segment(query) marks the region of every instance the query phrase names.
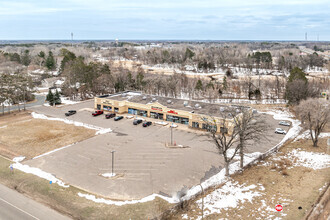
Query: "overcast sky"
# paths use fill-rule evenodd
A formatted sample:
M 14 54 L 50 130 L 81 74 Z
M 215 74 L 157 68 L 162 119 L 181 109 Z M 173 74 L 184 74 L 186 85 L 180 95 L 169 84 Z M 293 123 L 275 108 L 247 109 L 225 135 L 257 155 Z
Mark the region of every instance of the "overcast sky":
M 150 40 L 154 39 L 203 40 L 303 40 L 307 31 L 309 40 L 316 40 L 318 34 L 320 40 L 330 40 L 330 0 L 115 0 L 52 0 L 48 1 L 42 0 L 0 0 L 0 40 L 49 39 L 70 39 L 73 31 L 75 39 L 142 39 Z

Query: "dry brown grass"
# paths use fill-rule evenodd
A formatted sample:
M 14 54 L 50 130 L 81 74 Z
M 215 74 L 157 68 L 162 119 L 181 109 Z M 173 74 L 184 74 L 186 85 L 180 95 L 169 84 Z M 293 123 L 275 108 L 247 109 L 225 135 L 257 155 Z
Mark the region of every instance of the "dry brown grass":
M 237 181 L 240 185 L 244 183 L 247 185 L 256 184 L 261 184 L 265 187 L 265 191 L 259 191 L 264 194 L 259 197 L 255 197 L 251 203 L 247 201 L 243 203 L 238 204 L 237 208 L 228 208 L 227 210 L 221 209 L 221 213 L 207 216 L 207 219 L 220 219 L 224 218 L 231 219 L 265 219 L 266 215 L 261 215 L 263 209 L 263 201 L 270 209 L 274 209 L 277 204 L 283 204 L 283 212 L 288 215 L 280 218 L 291 220 L 298 220 L 303 219 L 313 205 L 321 194 L 320 188 L 326 183 L 330 183 L 330 168 L 316 170 L 304 167 L 292 167 L 292 161 L 286 159 L 278 160 L 274 160 L 270 157 L 265 159 L 266 163 L 262 162 L 250 167 L 243 172 L 232 176 L 233 181 Z M 305 151 L 322 152 L 326 152 L 326 139 L 321 139 L 318 148 L 313 148 L 311 140 L 305 140 L 285 145 L 280 151 L 278 155 L 284 156 L 293 149 L 300 148 Z M 173 216 L 172 219 L 181 219 L 183 214 L 187 213 L 189 217 L 201 217 L 201 209 L 196 205 L 195 201 L 201 198 L 200 196 L 189 203 L 188 211 L 182 211 Z M 276 217 L 280 217 L 279 213 L 268 211 L 268 215 L 273 215 L 272 219 Z
M 0 153 L 5 156 L 10 157 L 22 155 L 29 159 L 57 148 L 87 139 L 95 135 L 95 130 L 88 129 L 83 127 L 78 127 L 73 125 L 69 125 L 62 122 L 38 119 L 34 119 L 26 114 L 20 114 L 15 117 L 11 116 L 5 119 L 7 127 L 0 128 L 1 135 L 0 138 Z M 20 121 L 17 119 L 23 119 Z

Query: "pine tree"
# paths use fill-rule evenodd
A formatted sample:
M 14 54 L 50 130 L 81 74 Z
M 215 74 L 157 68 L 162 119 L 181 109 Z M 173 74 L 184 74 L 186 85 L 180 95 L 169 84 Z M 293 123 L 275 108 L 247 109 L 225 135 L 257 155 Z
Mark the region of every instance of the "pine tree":
M 54 104 L 56 105 L 61 104 L 60 94 L 59 93 L 57 89 L 56 92 L 54 96 Z
M 50 89 L 49 90 L 49 91 L 46 97 L 46 102 L 47 100 L 52 107 L 54 103 L 54 96 Z
M 46 61 L 46 66 L 48 69 L 49 70 L 54 70 L 56 66 L 55 65 L 55 60 L 53 56 L 53 54 L 50 50 L 47 58 Z

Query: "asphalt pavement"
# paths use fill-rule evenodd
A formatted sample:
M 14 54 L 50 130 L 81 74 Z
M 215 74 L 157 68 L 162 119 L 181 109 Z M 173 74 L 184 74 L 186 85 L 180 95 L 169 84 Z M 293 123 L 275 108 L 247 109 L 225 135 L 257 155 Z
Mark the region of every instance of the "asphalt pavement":
M 44 96 L 46 95 L 35 95 L 35 97 L 36 101 L 29 103 L 25 104 L 27 110 L 28 109 L 32 107 L 42 106 L 45 102 L 46 97 Z M 18 110 L 18 106 L 16 105 L 12 106 L 8 107 L 8 106 L 4 108 L 4 112 L 8 112 L 10 108 L 10 111 L 17 110 Z M 24 107 L 24 106 L 22 103 L 20 106 L 21 111 Z M 0 107 L 0 111 L 2 112 L 3 111 L 2 107 Z
M 34 201 L 15 191 L 0 184 L 0 219 L 7 220 L 34 220 L 38 219 L 57 220 L 66 220 L 70 219 L 70 218 L 59 213 L 41 204 Z

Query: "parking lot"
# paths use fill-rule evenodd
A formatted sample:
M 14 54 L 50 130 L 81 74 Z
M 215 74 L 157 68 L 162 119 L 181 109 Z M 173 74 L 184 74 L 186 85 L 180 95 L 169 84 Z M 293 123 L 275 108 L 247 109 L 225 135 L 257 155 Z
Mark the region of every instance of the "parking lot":
M 164 142 L 169 142 L 171 130 L 168 126 L 154 125 L 144 128 L 141 124 L 133 125 L 133 119 L 124 119 L 117 121 L 110 119 L 105 119 L 104 115 L 93 117 L 91 113 L 94 101 L 85 102 L 60 108 L 48 107 L 37 107 L 32 110 L 49 116 L 65 118 L 64 113 L 69 110 L 77 110 L 77 114 L 67 117 L 72 120 L 107 128 L 111 128 L 114 132 L 96 136 L 78 143 L 70 147 L 36 159 L 23 162 L 31 166 L 38 167 L 45 171 L 53 174 L 67 183 L 77 186 L 93 193 L 116 199 L 138 199 L 154 193 L 159 193 L 171 196 L 185 186 L 190 187 L 200 183 L 200 181 L 213 175 L 223 168 L 223 161 L 211 139 L 200 132 L 189 129 L 184 125 L 179 125 L 178 129 L 173 129 L 173 139 L 176 143 L 189 147 L 184 149 L 166 147 Z M 269 126 L 264 135 L 268 137 L 248 148 L 247 152 L 264 152 L 278 143 L 285 136 L 273 133 L 279 122 L 268 115 L 259 115 L 265 118 Z M 99 174 L 111 172 L 111 150 L 115 150 L 114 173 L 121 174 L 119 178 L 110 179 L 104 178 Z

